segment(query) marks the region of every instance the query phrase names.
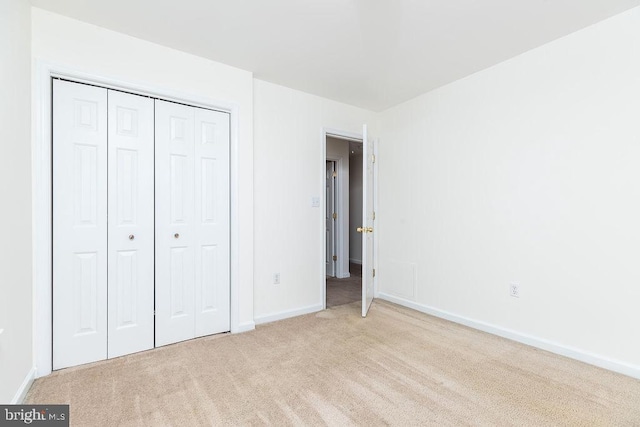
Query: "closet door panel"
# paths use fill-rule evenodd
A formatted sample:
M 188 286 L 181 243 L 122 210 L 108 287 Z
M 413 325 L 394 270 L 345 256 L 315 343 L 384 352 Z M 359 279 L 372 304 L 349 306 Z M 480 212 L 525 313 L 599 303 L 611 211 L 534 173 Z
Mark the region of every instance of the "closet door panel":
M 53 313 L 53 369 L 57 369 L 107 359 L 107 89 L 58 80 L 54 80 L 53 85 Z
M 195 237 L 194 174 L 194 108 L 178 104 L 156 100 L 155 136 L 156 140 L 156 279 L 156 347 L 188 339 L 194 338 L 195 310 L 195 265 L 194 242 Z
M 194 107 L 195 113 L 195 206 L 197 232 L 194 236 L 195 240 L 195 337 L 230 331 L 230 227 L 229 182 L 229 114 Z
M 154 114 L 154 101 L 146 97 L 109 90 L 108 95 L 108 202 L 109 207 L 108 236 L 108 358 L 115 357 L 153 348 L 154 344 Z

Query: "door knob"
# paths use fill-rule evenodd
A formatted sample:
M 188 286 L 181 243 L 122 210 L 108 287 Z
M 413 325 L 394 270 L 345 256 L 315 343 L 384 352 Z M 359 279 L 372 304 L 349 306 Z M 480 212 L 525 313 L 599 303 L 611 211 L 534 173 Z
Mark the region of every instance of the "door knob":
M 358 227 L 357 230 L 357 232 L 362 233 L 368 233 L 373 232 L 373 228 L 371 227 Z
M 175 233 L 174 235 L 174 239 L 175 237 L 176 239 L 180 237 L 179 233 Z
M 135 236 L 132 234 L 130 235 L 129 236 L 129 240 L 134 240 Z

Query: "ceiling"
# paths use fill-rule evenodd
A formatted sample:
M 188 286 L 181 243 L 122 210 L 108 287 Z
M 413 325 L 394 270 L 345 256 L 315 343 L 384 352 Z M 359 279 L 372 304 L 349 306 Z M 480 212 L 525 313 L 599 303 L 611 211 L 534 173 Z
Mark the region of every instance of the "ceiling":
M 380 111 L 438 87 L 466 76 L 640 4 L 640 0 L 270 0 L 113 0 L 106 1 L 69 0 L 31 0 L 35 6 L 133 36 L 251 71 L 257 78 L 372 110 Z

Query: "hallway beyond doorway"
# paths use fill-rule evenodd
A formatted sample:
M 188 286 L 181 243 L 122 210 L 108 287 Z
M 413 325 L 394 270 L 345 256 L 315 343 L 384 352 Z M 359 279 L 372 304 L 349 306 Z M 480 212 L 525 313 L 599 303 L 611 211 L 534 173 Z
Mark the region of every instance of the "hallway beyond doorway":
M 360 264 L 350 263 L 349 269 L 350 273 L 350 278 L 338 279 L 334 277 L 326 277 L 326 307 L 329 308 L 362 300 L 362 283 L 361 270 L 362 266 Z

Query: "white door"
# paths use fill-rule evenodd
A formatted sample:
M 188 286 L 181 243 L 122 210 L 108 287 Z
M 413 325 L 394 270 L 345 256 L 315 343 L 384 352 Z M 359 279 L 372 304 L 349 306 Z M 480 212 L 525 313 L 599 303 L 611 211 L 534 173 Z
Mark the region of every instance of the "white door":
M 195 115 L 195 224 L 194 244 L 195 248 L 195 337 L 230 331 L 230 184 L 229 168 L 230 146 L 230 114 L 208 110 L 194 107 Z
M 336 253 L 335 248 L 335 181 L 334 173 L 335 171 L 335 161 L 326 161 L 326 213 L 325 217 L 326 229 L 326 276 L 335 277 L 335 271 L 336 261 L 334 257 Z
M 374 276 L 375 278 L 373 243 L 375 229 L 374 224 L 374 164 L 375 160 L 374 147 L 374 141 L 367 133 L 367 126 L 363 125 L 363 214 L 362 239 L 362 305 L 362 316 L 366 317 L 374 296 Z
M 53 305 L 53 370 L 107 358 L 107 89 L 57 80 L 53 81 Z
M 156 145 L 156 222 L 156 345 L 158 346 L 193 338 L 195 321 L 194 305 L 195 301 L 195 277 L 194 236 L 195 226 L 194 209 L 194 112 L 191 107 L 163 101 L 156 100 L 156 120 L 155 131 Z
M 108 318 L 108 358 L 114 357 L 154 348 L 154 321 L 153 317 L 154 303 L 154 104 L 151 98 L 109 90 L 108 95 Z
M 230 255 L 229 242 L 229 115 L 164 101 L 156 100 L 156 310 L 156 347 L 200 336 L 229 330 Z

